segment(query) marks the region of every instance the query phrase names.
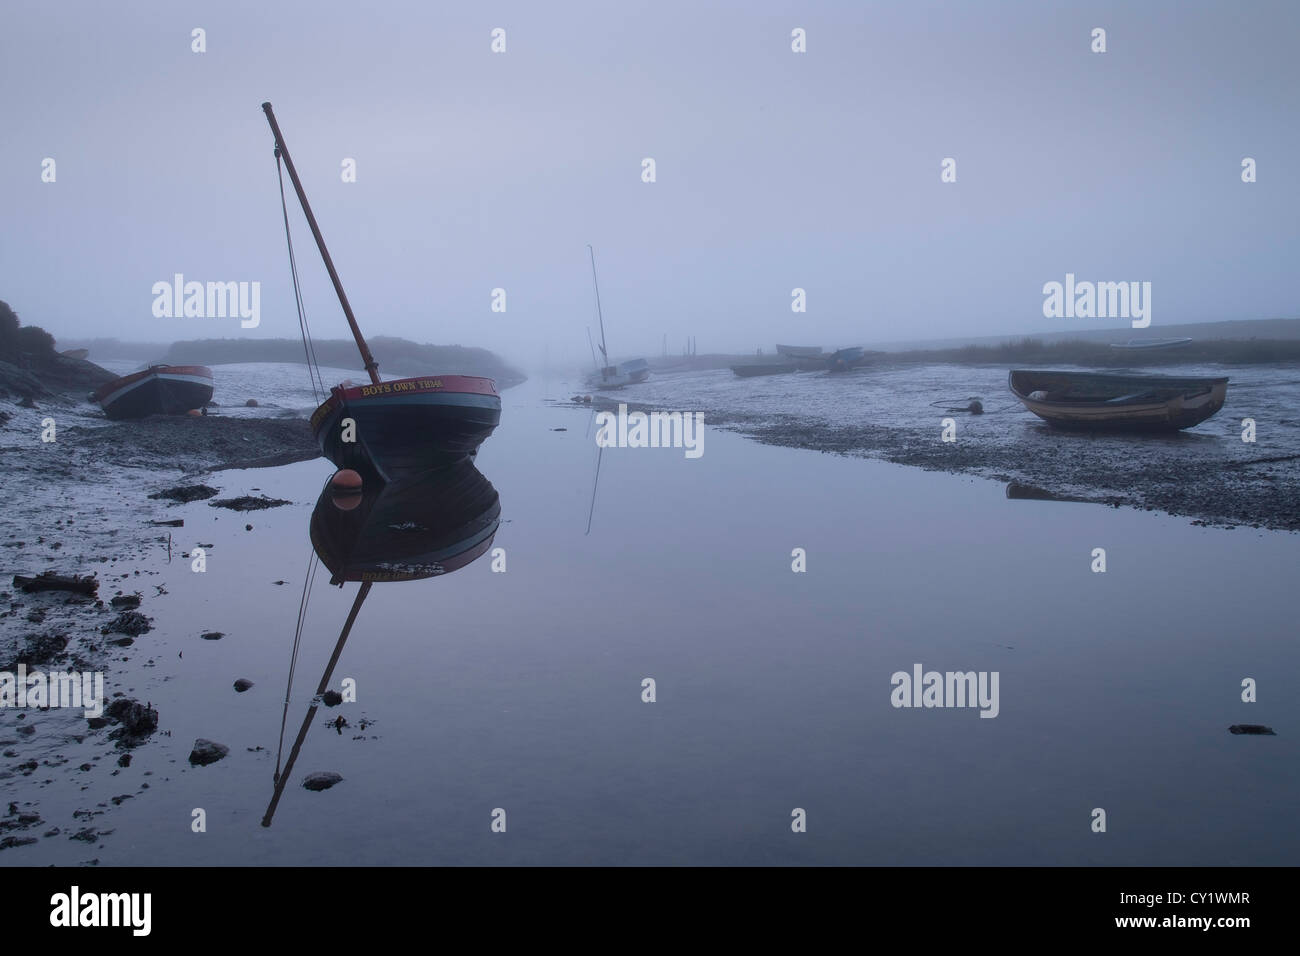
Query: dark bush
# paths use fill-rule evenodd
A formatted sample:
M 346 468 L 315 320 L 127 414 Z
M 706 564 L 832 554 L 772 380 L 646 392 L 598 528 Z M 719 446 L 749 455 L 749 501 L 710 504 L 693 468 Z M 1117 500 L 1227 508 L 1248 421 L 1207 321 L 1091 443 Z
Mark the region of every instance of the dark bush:
M 16 333 L 17 350 L 37 357 L 51 355 L 54 351 L 55 338 L 39 326 L 26 326 L 18 329 Z
M 0 357 L 13 354 L 16 349 L 19 326 L 18 316 L 6 302 L 0 300 Z

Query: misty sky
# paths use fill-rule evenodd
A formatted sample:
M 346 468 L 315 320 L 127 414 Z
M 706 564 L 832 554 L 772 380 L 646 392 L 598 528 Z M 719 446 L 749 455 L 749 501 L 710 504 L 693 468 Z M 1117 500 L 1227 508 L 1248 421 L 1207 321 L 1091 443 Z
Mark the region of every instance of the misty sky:
M 594 244 L 612 355 L 678 353 L 690 334 L 701 352 L 769 350 L 775 341 L 823 345 L 1129 325 L 1125 320 L 1044 319 L 1042 285 L 1073 272 L 1081 279 L 1152 281 L 1153 324 L 1300 315 L 1294 281 L 1300 250 L 1300 187 L 1297 183 L 1300 3 L 820 3 L 320 2 L 120 3 L 5 0 L 0 26 L 0 298 L 62 339 L 102 336 L 136 340 L 297 335 L 270 133 L 259 104 L 271 101 L 364 332 L 491 348 L 525 367 L 543 359 L 589 363 L 585 327 L 596 324 L 586 243 Z M 262 325 L 244 332 L 236 319 L 154 318 L 152 284 L 179 272 L 197 281 L 261 281 Z M 346 338 L 342 315 L 297 204 L 290 207 L 310 319 L 317 338 Z M 1106 28 L 1108 53 L 1090 52 L 1092 28 Z M 506 288 L 508 312 L 490 312 L 492 288 Z M 957 183 L 939 182 L 944 157 L 957 159 Z M 807 53 L 790 51 L 792 28 L 807 29 Z M 807 289 L 808 312 L 790 311 L 793 287 Z M 1240 162 L 1257 160 L 1258 183 L 1242 184 Z M 492 28 L 506 29 L 507 53 L 490 52 Z M 207 53 L 191 53 L 192 28 L 206 29 Z M 656 159 L 657 183 L 641 182 L 642 158 Z M 358 182 L 340 181 L 343 158 L 356 159 Z M 57 160 L 57 182 L 41 182 L 43 158 Z

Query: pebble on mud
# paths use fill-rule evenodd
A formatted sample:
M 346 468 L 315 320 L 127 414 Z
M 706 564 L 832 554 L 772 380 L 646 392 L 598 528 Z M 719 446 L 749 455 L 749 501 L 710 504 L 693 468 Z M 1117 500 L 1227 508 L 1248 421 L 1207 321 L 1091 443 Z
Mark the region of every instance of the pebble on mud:
M 225 636 L 223 632 L 211 631 L 213 632 L 205 632 L 199 636 L 204 640 L 214 641 L 222 639 Z
M 227 746 L 202 738 L 197 738 L 189 758 L 191 765 L 200 766 L 214 763 L 225 757 L 230 750 Z
M 1229 727 L 1229 732 L 1235 735 L 1276 735 L 1276 732 L 1271 728 L 1263 725 L 1251 724 L 1238 724 Z
M 343 698 L 339 692 L 332 690 L 327 690 L 322 696 L 322 702 L 328 707 L 333 707 L 342 703 Z
M 233 686 L 236 692 L 242 693 L 248 690 L 254 686 L 254 682 L 248 679 L 240 678 L 235 681 Z
M 332 772 L 315 772 L 304 778 L 302 785 L 306 789 L 319 792 L 330 788 L 343 780 L 340 774 Z

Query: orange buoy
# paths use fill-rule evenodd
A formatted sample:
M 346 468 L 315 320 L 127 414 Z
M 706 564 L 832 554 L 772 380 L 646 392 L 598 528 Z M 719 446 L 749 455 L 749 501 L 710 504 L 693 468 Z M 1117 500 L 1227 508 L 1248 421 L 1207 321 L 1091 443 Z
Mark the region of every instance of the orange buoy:
M 336 472 L 330 479 L 331 499 L 336 508 L 342 511 L 351 511 L 358 507 L 363 498 L 362 491 L 363 479 L 357 471 L 350 469 L 343 469 Z
M 357 471 L 350 469 L 343 469 L 336 472 L 332 477 L 330 482 L 331 486 L 335 491 L 354 492 L 360 492 L 363 482 L 361 475 Z
M 331 495 L 331 502 L 339 511 L 351 511 L 357 508 L 363 500 L 363 496 L 359 490 L 357 491 L 337 491 Z

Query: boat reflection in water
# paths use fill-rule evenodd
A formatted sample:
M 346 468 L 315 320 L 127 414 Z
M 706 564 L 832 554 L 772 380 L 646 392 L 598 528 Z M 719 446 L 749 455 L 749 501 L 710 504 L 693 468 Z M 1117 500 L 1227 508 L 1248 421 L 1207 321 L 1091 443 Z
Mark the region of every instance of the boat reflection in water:
M 274 812 L 363 603 L 374 583 L 418 580 L 444 575 L 470 564 L 489 550 L 500 523 L 499 494 L 468 457 L 459 462 L 403 480 L 389 483 L 374 482 L 358 492 L 339 491 L 327 483 L 311 515 L 310 534 L 315 555 L 330 572 L 332 585 L 360 582 L 359 590 L 283 769 L 277 757 L 274 794 L 261 824 L 270 827 Z M 308 576 L 293 652 L 296 661 L 314 566 Z M 286 721 L 289 694 L 285 706 Z
M 337 492 L 326 485 L 311 516 L 310 531 L 314 551 L 331 574 L 331 584 L 418 580 L 448 573 L 469 564 L 488 550 L 500 520 L 499 496 L 492 484 L 478 470 L 470 458 L 405 480 L 387 483 L 376 482 L 360 493 Z

